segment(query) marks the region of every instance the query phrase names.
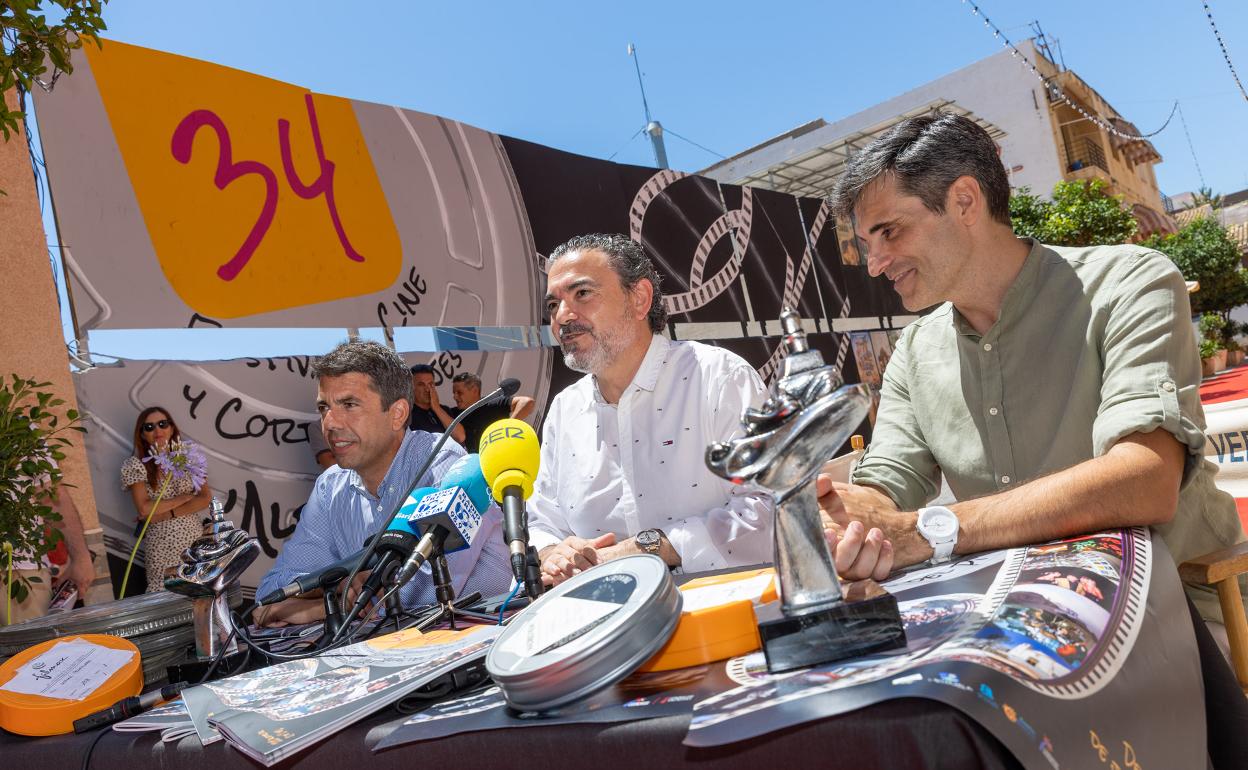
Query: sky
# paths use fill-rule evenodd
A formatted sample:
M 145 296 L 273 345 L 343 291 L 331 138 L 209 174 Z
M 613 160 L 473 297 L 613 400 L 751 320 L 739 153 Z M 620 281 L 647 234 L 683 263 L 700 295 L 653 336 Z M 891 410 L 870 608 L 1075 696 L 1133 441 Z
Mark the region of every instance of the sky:
M 391 104 L 456 119 L 494 132 L 585 155 L 653 166 L 636 72 L 626 46 L 635 43 L 651 112 L 666 129 L 670 166 L 692 172 L 813 119 L 836 121 L 1002 50 L 1001 44 L 962 0 L 707 2 L 364 2 L 348 4 L 301 0 L 178 2 L 163 0 L 113 0 L 105 8 L 108 38 L 227 65 L 336 95 Z M 1178 118 L 1152 140 L 1165 160 L 1155 168 L 1161 190 L 1172 195 L 1205 185 L 1222 194 L 1248 188 L 1248 103 L 1234 82 L 1199 0 L 1022 1 L 975 0 L 1005 35 L 1019 41 L 1032 34 L 1027 24 L 1037 19 L 1071 68 L 1145 133 L 1160 127 L 1178 98 L 1188 132 Z M 1248 3 L 1217 0 L 1209 4 L 1240 77 L 1248 80 Z

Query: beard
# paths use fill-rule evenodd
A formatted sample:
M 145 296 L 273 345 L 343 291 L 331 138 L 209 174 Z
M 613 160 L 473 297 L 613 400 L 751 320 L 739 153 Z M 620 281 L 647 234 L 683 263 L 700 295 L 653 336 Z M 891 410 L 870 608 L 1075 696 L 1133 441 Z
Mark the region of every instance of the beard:
M 615 326 L 596 330 L 591 327 L 577 323 L 571 323 L 560 327 L 560 336 L 566 333 L 582 333 L 590 338 L 590 344 L 586 345 L 582 339 L 578 350 L 570 350 L 561 344 L 565 366 L 577 372 L 595 375 L 600 373 L 626 349 L 634 342 L 636 335 L 632 324 L 625 318 L 621 318 L 621 323 Z

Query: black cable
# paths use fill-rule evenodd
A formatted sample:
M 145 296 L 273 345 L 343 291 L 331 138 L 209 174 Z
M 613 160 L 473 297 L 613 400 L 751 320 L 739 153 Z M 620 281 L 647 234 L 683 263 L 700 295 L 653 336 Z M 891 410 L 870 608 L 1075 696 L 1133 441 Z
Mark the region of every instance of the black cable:
M 229 636 L 226 640 L 220 651 L 214 657 L 209 667 L 206 672 L 196 684 L 202 684 L 210 679 L 218 666 L 225 656 L 231 643 L 237 634 L 237 625 L 235 625 Z
M 1246 91 L 1232 63 L 1228 52 L 1220 32 L 1214 20 L 1207 1 L 1202 0 L 1202 4 L 1206 15 L 1228 68 L 1241 94 L 1248 101 L 1248 91 Z
M 104 735 L 111 731 L 111 727 L 107 725 L 101 728 L 91 743 L 83 758 L 81 770 L 89 770 L 89 765 L 92 754 L 96 746 L 100 741 Z
M 1177 101 L 1166 121 L 1155 131 L 1142 133 L 1129 134 L 1100 119 L 1099 115 L 1089 113 L 1067 96 L 1059 86 L 1042 76 L 1034 63 L 991 21 L 974 0 L 962 0 L 963 3 L 969 5 L 973 15 L 982 19 L 984 26 L 993 32 L 994 37 L 1002 41 L 1002 45 L 1009 48 L 1014 58 L 1021 58 L 1023 62 L 1052 95 L 1060 99 L 1070 107 L 1081 114 L 1086 119 L 1108 133 L 1127 140 L 1147 139 L 1160 133 L 1169 125 L 1175 114 L 1177 107 Z
M 677 133 L 671 129 L 665 127 L 665 132 L 693 146 L 717 157 L 723 160 L 727 160 L 727 156 L 713 150 Z
M 249 648 L 259 653 L 266 658 L 275 661 L 282 662 L 301 659 L 333 649 L 329 644 L 323 648 L 318 648 L 320 640 L 309 650 L 302 653 L 291 655 L 276 653 L 266 650 L 255 643 L 239 626 L 232 612 L 231 616 L 231 623 L 239 638 Z M 326 638 L 322 635 L 321 639 Z

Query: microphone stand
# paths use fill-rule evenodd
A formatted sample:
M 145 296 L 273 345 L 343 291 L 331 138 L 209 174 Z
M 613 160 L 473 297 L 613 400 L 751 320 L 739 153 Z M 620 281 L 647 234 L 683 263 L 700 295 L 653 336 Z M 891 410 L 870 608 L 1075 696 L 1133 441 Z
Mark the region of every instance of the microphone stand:
M 541 567 L 537 549 L 532 545 L 528 545 L 525 552 L 524 581 L 525 592 L 529 599 L 535 601 L 543 594 L 546 589 L 541 579 Z
M 469 415 L 502 395 L 512 396 L 519 388 L 519 381 L 509 378 L 501 383 L 499 388 L 470 406 L 455 417 L 438 439 L 425 462 L 413 477 L 407 490 L 398 498 L 398 502 L 377 531 L 384 532 L 394 520 L 409 495 L 414 491 L 454 429 Z M 351 583 L 371 554 L 375 551 L 379 538 L 374 538 L 367 548 L 361 555 L 342 584 L 340 591 L 340 601 L 345 599 Z M 326 628 L 326 638 L 330 638 L 330 645 L 337 643 L 353 618 L 345 618 L 340 628 L 330 637 L 330 630 Z

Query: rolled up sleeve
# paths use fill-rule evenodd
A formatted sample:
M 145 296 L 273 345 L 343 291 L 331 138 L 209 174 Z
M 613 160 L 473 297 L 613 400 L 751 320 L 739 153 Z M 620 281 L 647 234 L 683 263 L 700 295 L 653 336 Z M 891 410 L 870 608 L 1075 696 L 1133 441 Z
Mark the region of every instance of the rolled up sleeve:
M 876 487 L 888 494 L 901 510 L 916 510 L 938 493 L 939 469 L 916 416 L 909 383 L 911 378 L 911 348 L 914 329 L 910 329 L 898 341 L 883 377 L 880 403 L 870 445 L 854 469 L 851 483 Z
M 1187 448 L 1183 481 L 1185 486 L 1200 462 L 1205 442 L 1199 395 L 1200 369 L 1186 286 L 1175 264 L 1159 252 L 1145 251 L 1129 258 L 1115 289 L 1105 325 L 1102 353 L 1104 366 L 1100 406 L 1093 427 L 1093 451 L 1096 456 L 1104 455 L 1119 441 L 1134 433 L 1147 433 L 1160 428 L 1169 432 Z

